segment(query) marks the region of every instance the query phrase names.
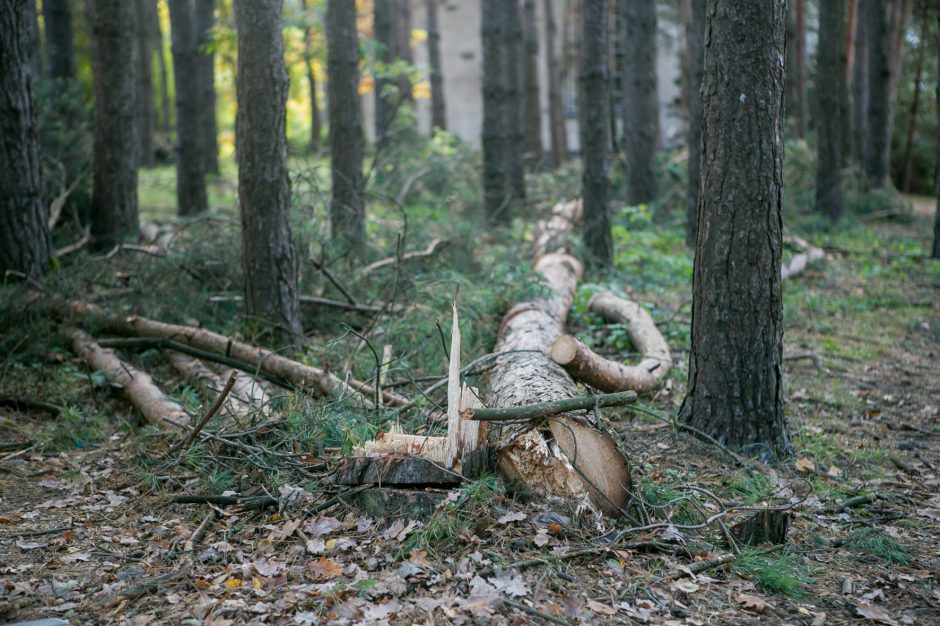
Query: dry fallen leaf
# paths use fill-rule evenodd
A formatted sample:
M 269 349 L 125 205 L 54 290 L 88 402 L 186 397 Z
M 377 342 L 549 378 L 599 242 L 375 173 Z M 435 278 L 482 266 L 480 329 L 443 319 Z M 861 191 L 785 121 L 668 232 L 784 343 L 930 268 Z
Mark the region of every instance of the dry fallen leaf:
M 861 601 L 856 607 L 856 611 L 859 616 L 863 617 L 872 622 L 896 626 L 897 622 L 893 620 L 884 608 L 872 604 L 866 601 Z
M 812 460 L 804 457 L 795 461 L 794 465 L 797 470 L 801 472 L 806 471 L 815 471 L 815 466 Z
M 306 567 L 313 579 L 318 582 L 324 582 L 332 579 L 340 575 L 342 571 L 342 567 L 332 560 L 321 556 L 318 560 L 309 562 Z
M 518 512 L 509 512 L 503 515 L 497 520 L 497 524 L 507 524 L 513 522 L 526 520 L 526 513 L 516 511 Z
M 735 601 L 742 605 L 744 609 L 760 613 L 772 605 L 761 598 L 757 596 L 749 594 L 744 594 L 742 593 L 735 597 Z
M 549 538 L 546 529 L 540 529 L 533 539 L 534 544 L 539 547 L 543 547 L 549 543 Z

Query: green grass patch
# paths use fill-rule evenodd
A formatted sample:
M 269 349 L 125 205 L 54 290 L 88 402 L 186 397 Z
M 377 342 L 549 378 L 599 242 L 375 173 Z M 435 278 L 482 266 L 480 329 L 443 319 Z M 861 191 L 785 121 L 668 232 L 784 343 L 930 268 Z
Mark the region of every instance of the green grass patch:
M 857 554 L 872 556 L 886 563 L 905 565 L 909 563 L 910 559 L 906 550 L 898 541 L 882 529 L 862 528 L 853 531 L 845 537 L 843 545 L 849 550 Z
M 798 556 L 788 552 L 778 555 L 771 554 L 758 550 L 743 550 L 732 565 L 732 571 L 743 578 L 751 580 L 761 589 L 767 592 L 776 593 L 797 599 L 804 599 L 808 597 L 806 586 L 814 582 Z

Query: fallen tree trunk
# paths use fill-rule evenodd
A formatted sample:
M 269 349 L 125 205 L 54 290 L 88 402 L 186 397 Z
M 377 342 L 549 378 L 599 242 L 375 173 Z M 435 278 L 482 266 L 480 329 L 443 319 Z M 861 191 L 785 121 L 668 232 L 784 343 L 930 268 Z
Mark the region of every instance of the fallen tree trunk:
M 549 357 L 550 346 L 564 331 L 564 325 L 583 267 L 577 258 L 567 253 L 546 251 L 546 246 L 555 246 L 564 241 L 573 225 L 579 203 L 557 204 L 553 217 L 540 222 L 535 235 L 536 260 L 534 268 L 549 289 L 549 297 L 515 305 L 505 315 L 500 325 L 494 352 L 503 354 L 496 359 L 487 379 L 488 385 L 484 400 L 487 407 L 517 407 L 540 402 L 570 399 L 581 395 L 569 374 Z M 621 514 L 629 496 L 631 481 L 626 459 L 611 434 L 587 414 L 570 412 L 530 425 L 504 426 L 495 430 L 499 449 L 497 463 L 501 472 L 539 495 L 575 499 L 590 508 L 612 515 Z
M 201 394 L 205 398 L 219 394 L 226 385 L 218 374 L 202 362 L 185 354 L 171 350 L 166 354 L 172 367 L 185 377 L 187 383 L 195 387 Z M 254 405 L 251 401 L 247 401 L 238 394 L 238 383 L 243 374 L 233 369 L 229 369 L 225 374 L 224 380 L 229 381 L 234 371 L 235 377 L 232 388 L 226 398 L 221 410 L 241 416 L 249 414 L 253 410 L 261 405 Z
M 92 337 L 78 329 L 70 328 L 65 330 L 65 334 L 72 342 L 73 348 L 94 370 L 101 371 L 112 385 L 119 386 L 148 422 L 156 424 L 165 430 L 170 425 L 163 419 L 167 417 L 187 423 L 190 417 L 180 405 L 165 395 L 154 383 L 147 373 L 136 369 L 119 359 L 112 350 L 106 349 L 97 344 Z
M 643 356 L 643 360 L 637 365 L 626 365 L 600 356 L 579 340 L 569 335 L 560 336 L 551 347 L 551 356 L 554 361 L 562 366 L 576 379 L 584 382 L 597 389 L 608 393 L 626 390 L 645 392 L 656 388 L 671 368 L 672 360 L 668 345 L 649 313 L 635 303 L 605 292 L 595 295 L 588 307 L 610 322 L 623 324 L 626 328 L 632 343 Z
M 270 350 L 250 345 L 204 329 L 172 324 L 135 316 L 125 317 L 112 314 L 93 304 L 74 300 L 54 304 L 56 311 L 64 316 L 71 315 L 93 322 L 103 329 L 116 334 L 168 339 L 203 350 L 231 357 L 289 381 L 299 387 L 312 388 L 325 397 L 336 399 L 346 386 L 340 379 L 330 372 L 286 358 Z M 347 386 L 368 399 L 375 396 L 375 387 L 361 381 L 350 379 Z M 404 406 L 408 402 L 406 398 L 389 391 L 383 391 L 383 402 L 389 406 Z

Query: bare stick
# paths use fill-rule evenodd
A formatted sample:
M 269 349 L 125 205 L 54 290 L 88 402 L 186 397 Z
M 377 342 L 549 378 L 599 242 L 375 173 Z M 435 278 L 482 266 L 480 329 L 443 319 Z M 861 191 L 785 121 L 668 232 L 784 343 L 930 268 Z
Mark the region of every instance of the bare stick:
M 564 399 L 514 407 L 468 409 L 462 412 L 462 418 L 467 419 L 485 421 L 509 421 L 530 419 L 536 419 L 573 411 L 626 405 L 636 401 L 638 395 L 633 391 L 625 391 L 616 393 Z
M 401 254 L 400 257 L 396 256 L 388 257 L 374 262 L 364 267 L 360 271 L 360 276 L 364 277 L 376 271 L 402 262 L 429 257 L 433 255 L 441 245 L 448 243 L 444 240 L 438 239 L 434 239 L 429 244 L 425 250 L 414 251 Z
M 185 451 L 202 429 L 218 411 L 224 403 L 226 398 L 230 392 L 237 378 L 237 372 L 233 370 L 214 403 L 210 406 L 201 419 L 185 439 L 181 443 L 174 446 L 169 450 L 168 454 L 172 454 L 181 449 Z
M 324 265 L 319 263 L 315 259 L 310 259 L 316 268 L 321 271 L 324 275 L 341 293 L 348 301 L 352 305 L 358 305 L 358 303 L 349 291 L 337 277 Z
M 215 519 L 217 514 L 215 510 L 211 510 L 190 538 L 184 545 L 184 552 L 189 552 L 193 551 L 195 545 L 202 540 L 211 524 Z

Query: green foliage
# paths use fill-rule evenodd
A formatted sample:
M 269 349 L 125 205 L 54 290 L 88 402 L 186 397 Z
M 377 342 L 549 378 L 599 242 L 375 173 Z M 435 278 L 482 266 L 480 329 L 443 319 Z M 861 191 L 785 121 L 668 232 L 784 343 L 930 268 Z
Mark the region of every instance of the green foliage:
M 761 589 L 768 592 L 777 593 L 797 599 L 803 599 L 809 596 L 805 587 L 815 581 L 808 575 L 806 568 L 801 562 L 799 557 L 786 551 L 778 556 L 764 551 L 753 549 L 742 550 L 732 565 L 732 571 L 742 577 L 753 581 Z
M 58 415 L 50 430 L 48 448 L 52 451 L 60 451 L 75 448 L 83 448 L 103 437 L 103 431 L 105 423 L 101 415 L 87 413 L 82 408 L 69 406 Z
M 417 531 L 410 535 L 399 556 L 405 556 L 413 550 L 432 550 L 440 546 L 442 542 L 459 536 L 471 525 L 489 517 L 495 506 L 496 500 L 502 497 L 505 491 L 500 477 L 494 474 L 486 474 L 474 481 L 467 483 L 458 489 L 456 496 L 445 501 Z
M 861 528 L 853 531 L 845 537 L 843 545 L 854 553 L 873 556 L 887 563 L 905 565 L 909 563 L 910 559 L 904 547 L 895 539 L 884 530 L 873 528 Z
M 753 503 L 764 502 L 773 497 L 778 489 L 762 474 L 754 474 L 739 470 L 733 475 L 728 483 L 728 489 L 740 496 L 745 503 Z

